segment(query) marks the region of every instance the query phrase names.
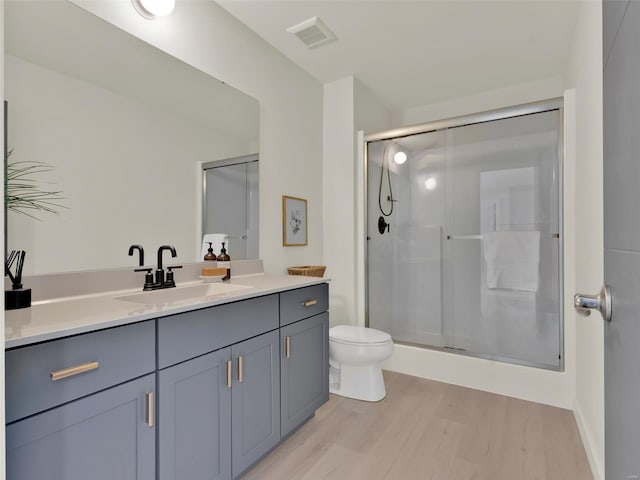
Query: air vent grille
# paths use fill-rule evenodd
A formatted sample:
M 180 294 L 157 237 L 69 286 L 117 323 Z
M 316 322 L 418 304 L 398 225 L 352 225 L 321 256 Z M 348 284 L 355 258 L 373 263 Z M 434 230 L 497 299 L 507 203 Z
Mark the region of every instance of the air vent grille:
M 317 17 L 314 17 L 287 29 L 287 32 L 294 34 L 309 48 L 315 48 L 333 41 L 337 38 L 334 33 L 330 31 L 328 27 Z

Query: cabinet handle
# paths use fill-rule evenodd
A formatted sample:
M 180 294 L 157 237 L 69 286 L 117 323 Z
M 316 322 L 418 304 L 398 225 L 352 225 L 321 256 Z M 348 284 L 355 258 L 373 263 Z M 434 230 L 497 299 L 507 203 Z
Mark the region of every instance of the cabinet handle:
M 290 336 L 286 336 L 285 339 L 285 358 L 289 359 L 290 357 L 290 344 L 291 338 Z
M 242 383 L 243 381 L 243 358 L 244 357 L 240 356 L 238 358 L 238 383 Z
M 145 417 L 145 421 L 150 428 L 153 428 L 155 424 L 155 396 L 154 392 L 147 392 L 145 395 L 146 404 Z
M 59 370 L 50 373 L 51 380 L 55 382 L 56 381 L 69 377 L 82 373 L 97 369 L 99 366 L 99 362 L 90 362 Z
M 303 302 L 302 305 L 305 307 L 310 307 L 317 304 L 317 300 L 315 299 L 311 300 L 308 300 Z
M 233 387 L 232 386 L 232 361 L 230 360 L 226 362 L 227 364 L 227 373 L 226 386 L 229 388 Z

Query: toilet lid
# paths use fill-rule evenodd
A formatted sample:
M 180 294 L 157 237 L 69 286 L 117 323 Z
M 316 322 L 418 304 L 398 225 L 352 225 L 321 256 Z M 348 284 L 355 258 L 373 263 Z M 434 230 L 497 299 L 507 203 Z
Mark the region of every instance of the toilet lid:
M 329 331 L 330 339 L 341 343 L 364 344 L 378 344 L 387 342 L 391 340 L 391 336 L 387 333 L 382 331 L 366 327 L 345 325 L 332 327 Z

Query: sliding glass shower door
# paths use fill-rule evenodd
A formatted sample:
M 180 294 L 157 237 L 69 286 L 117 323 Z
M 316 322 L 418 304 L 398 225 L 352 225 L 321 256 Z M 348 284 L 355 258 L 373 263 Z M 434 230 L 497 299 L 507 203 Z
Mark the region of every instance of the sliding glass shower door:
M 368 322 L 371 327 L 387 331 L 399 342 L 456 350 L 464 353 L 555 369 L 562 368 L 562 352 L 560 208 L 560 110 L 556 110 L 444 128 L 429 132 L 369 142 L 367 153 L 368 207 Z

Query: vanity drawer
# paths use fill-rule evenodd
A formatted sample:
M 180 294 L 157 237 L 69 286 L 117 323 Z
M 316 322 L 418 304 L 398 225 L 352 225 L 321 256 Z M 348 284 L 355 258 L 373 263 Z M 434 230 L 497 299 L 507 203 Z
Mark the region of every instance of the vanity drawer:
M 280 326 L 287 325 L 302 319 L 310 317 L 328 310 L 328 283 L 315 285 L 294 290 L 287 291 L 280 294 Z
M 158 323 L 158 362 L 161 369 L 175 364 L 216 350 L 278 328 L 278 295 L 274 294 L 170 316 L 159 318 Z
M 8 423 L 151 372 L 155 371 L 155 320 L 75 336 L 5 351 L 6 373 L 6 422 Z

